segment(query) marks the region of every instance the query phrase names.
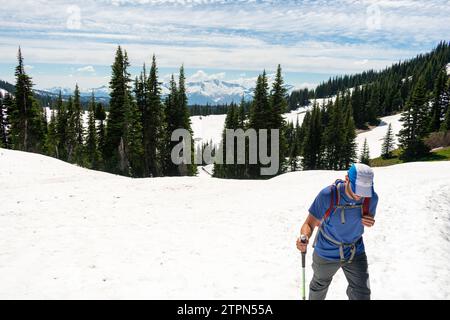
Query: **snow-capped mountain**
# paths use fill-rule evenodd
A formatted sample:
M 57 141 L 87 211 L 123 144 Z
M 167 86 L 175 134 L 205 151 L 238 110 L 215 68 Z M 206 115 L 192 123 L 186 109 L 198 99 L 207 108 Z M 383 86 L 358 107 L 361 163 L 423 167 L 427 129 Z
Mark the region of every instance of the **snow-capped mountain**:
M 247 101 L 252 98 L 254 88 L 256 80 L 243 79 L 237 80 L 226 81 L 218 79 L 207 79 L 209 80 L 195 81 L 189 81 L 186 83 L 187 93 L 190 105 L 198 104 L 203 105 L 209 104 L 210 105 L 229 104 L 233 102 L 238 103 L 241 101 L 242 97 Z M 91 97 L 93 91 L 96 98 L 102 100 L 109 100 L 109 93 L 110 91 L 108 86 L 102 86 L 98 88 L 84 89 L 80 88 L 80 96 L 83 98 Z M 41 90 L 52 94 L 58 94 L 61 90 L 62 96 L 68 96 L 73 95 L 74 89 L 58 87 Z M 164 96 L 168 94 L 170 85 L 167 81 L 161 84 L 162 90 L 162 95 Z M 286 89 L 290 92 L 295 88 L 290 85 L 286 85 Z M 269 77 L 269 84 L 274 80 Z

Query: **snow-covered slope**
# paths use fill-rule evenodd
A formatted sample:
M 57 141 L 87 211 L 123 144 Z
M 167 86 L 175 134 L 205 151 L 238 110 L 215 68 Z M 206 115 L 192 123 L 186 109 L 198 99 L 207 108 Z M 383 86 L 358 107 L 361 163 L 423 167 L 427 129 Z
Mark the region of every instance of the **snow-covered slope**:
M 3 97 L 4 96 L 7 94 L 9 94 L 7 93 L 9 92 L 4 89 L 0 88 L 0 93 Z
M 87 170 L 39 155 L 0 149 L 0 205 L 0 298 L 86 298 L 249 299 L 300 299 L 301 257 L 295 247 L 295 241 L 310 204 L 319 190 L 345 173 L 317 171 L 290 173 L 268 181 L 234 181 L 204 178 L 131 179 Z M 380 198 L 375 227 L 366 231 L 365 239 L 371 277 L 371 286 L 374 299 L 450 299 L 450 241 L 448 236 L 450 228 L 450 162 L 410 164 L 376 169 L 376 189 Z M 329 298 L 345 298 L 346 281 L 340 271 L 330 287 Z M 307 279 L 311 278 L 311 251 L 307 257 Z
M 398 134 L 402 126 L 400 120 L 401 114 L 381 118 L 381 122 L 379 126 L 371 130 L 358 135 L 356 141 L 358 149 L 358 155 L 361 150 L 366 137 L 367 139 L 371 158 L 375 158 L 381 156 L 381 151 L 382 141 L 387 132 L 388 124 L 391 123 L 394 135 Z M 220 144 L 222 137 L 222 133 L 225 121 L 226 115 L 212 115 L 210 116 L 201 116 L 191 117 L 192 126 L 194 133 L 194 137 L 197 143 L 208 142 L 212 140 L 214 144 Z M 284 114 L 285 121 L 296 123 L 298 117 L 299 124 L 302 124 L 306 111 L 311 107 L 306 107 Z M 397 139 L 395 136 L 395 143 L 397 143 Z
M 376 158 L 381 156 L 382 150 L 381 152 L 383 140 L 386 135 L 388 129 L 388 125 L 391 124 L 392 126 L 392 131 L 394 135 L 394 144 L 397 145 L 398 143 L 398 139 L 397 135 L 400 131 L 402 127 L 402 122 L 400 122 L 401 114 L 390 116 L 382 118 L 379 126 L 369 131 L 362 133 L 358 135 L 356 141 L 358 148 L 359 153 L 361 152 L 363 147 L 364 141 L 366 139 L 369 146 L 370 156 L 372 158 Z

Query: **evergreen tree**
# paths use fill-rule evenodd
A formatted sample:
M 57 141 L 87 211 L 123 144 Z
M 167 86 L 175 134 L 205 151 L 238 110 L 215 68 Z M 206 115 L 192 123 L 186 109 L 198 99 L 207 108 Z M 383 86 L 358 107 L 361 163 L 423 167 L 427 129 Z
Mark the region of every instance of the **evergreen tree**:
M 140 160 L 142 147 L 142 138 L 139 137 L 139 126 L 141 119 L 137 106 L 130 92 L 130 75 L 127 70 L 130 65 L 128 59 L 127 53 L 119 46 L 116 51 L 115 61 L 112 66 L 112 74 L 110 84 L 111 94 L 109 113 L 107 124 L 104 151 L 104 158 L 106 170 L 113 173 L 136 176 L 142 172 L 143 166 Z
M 0 92 L 0 148 L 8 148 L 9 144 L 8 119 L 7 114 L 7 105 L 5 101 L 6 100 Z
M 13 148 L 19 150 L 33 152 L 40 152 L 43 147 L 44 140 L 43 129 L 43 122 L 42 109 L 34 98 L 33 95 L 33 85 L 30 77 L 26 74 L 22 55 L 20 47 L 18 53 L 18 64 L 15 70 L 16 83 L 15 88 L 15 97 L 13 106 L 8 114 L 9 120 L 11 127 L 11 136 Z
M 364 142 L 360 157 L 360 163 L 368 165 L 370 165 L 370 154 L 369 147 L 367 141 L 367 139 L 365 139 Z
M 256 147 L 258 163 L 256 164 L 249 164 L 247 173 L 249 178 L 259 178 L 260 176 L 261 168 L 259 156 L 259 130 L 264 129 L 270 128 L 271 120 L 273 118 L 271 112 L 270 99 L 268 91 L 269 90 L 267 77 L 265 70 L 262 75 L 258 76 L 254 94 L 254 97 L 250 111 L 248 128 L 255 129 L 257 133 L 257 149 Z
M 105 133 L 106 135 L 105 129 L 105 125 L 104 123 L 106 119 L 106 113 L 104 108 L 102 104 L 101 103 L 97 103 L 96 108 L 96 120 L 99 121 L 98 130 L 97 129 L 98 143 L 99 159 L 99 163 L 98 165 L 99 169 L 104 170 L 104 162 L 103 158 L 105 150 L 105 138 L 106 140 Z
M 142 112 L 143 126 L 144 153 L 145 165 L 145 175 L 155 177 L 161 175 L 161 166 L 158 153 L 162 145 L 161 137 L 164 136 L 163 132 L 164 128 L 163 119 L 163 108 L 161 102 L 161 89 L 158 80 L 156 58 L 153 54 L 152 64 L 149 77 L 145 84 L 147 88 L 145 91 L 146 97 L 145 101 L 147 102 Z
M 46 146 L 45 147 L 47 154 L 48 155 L 52 157 L 58 158 L 58 143 L 57 124 L 55 112 L 55 111 L 52 107 L 51 113 L 51 117 L 50 121 L 48 125 L 48 129 L 45 141 Z
M 365 120 L 371 125 L 376 125 L 377 123 L 377 111 L 379 110 L 380 102 L 380 94 L 378 86 L 376 86 L 372 88 L 369 102 L 368 102 L 366 119 Z
M 165 109 L 166 130 L 165 143 L 163 147 L 163 171 L 165 176 L 175 176 L 179 175 L 178 171 L 178 167 L 172 162 L 171 157 L 171 151 L 175 146 L 178 142 L 171 141 L 171 135 L 177 128 L 182 128 L 182 124 L 180 120 L 180 114 L 177 107 L 178 105 L 178 89 L 173 74 L 170 81 L 169 89 L 169 93 L 166 97 L 165 102 Z
M 428 107 L 428 98 L 427 98 L 425 82 L 422 76 L 418 81 L 408 100 L 406 106 L 406 110 L 402 116 L 401 120 L 403 123 L 403 128 L 399 134 L 399 140 L 402 148 L 401 159 L 408 161 L 411 160 L 416 159 L 428 153 L 429 151 L 423 140 L 427 135 L 429 126 Z
M 92 92 L 91 100 L 89 104 L 88 115 L 88 127 L 85 148 L 85 154 L 86 164 L 88 168 L 93 169 L 99 169 L 100 153 L 98 149 L 98 140 L 95 116 L 96 103 L 95 100 L 94 92 Z
M 430 117 L 430 123 L 429 132 L 435 132 L 440 130 L 442 120 L 445 115 L 445 108 L 448 104 L 449 98 L 446 85 L 447 85 L 448 78 L 447 74 L 446 69 L 441 70 L 441 71 L 436 79 L 434 86 L 432 107 Z
M 67 124 L 66 125 L 66 136 L 64 148 L 65 148 L 65 153 L 67 156 L 67 161 L 73 163 L 75 162 L 75 150 L 77 147 L 76 120 L 75 122 L 76 118 L 74 104 L 72 96 L 70 96 L 67 102 L 66 107 L 67 112 L 66 113 Z
M 68 117 L 66 105 L 63 103 L 61 91 L 60 90 L 58 98 L 56 102 L 56 132 L 57 136 L 56 140 L 57 144 L 57 152 L 56 158 L 67 161 L 68 154 L 67 153 L 67 133 Z
M 330 120 L 325 130 L 324 135 L 324 140 L 325 154 L 324 163 L 326 168 L 332 170 L 336 170 L 343 169 L 343 160 L 345 152 L 346 138 L 345 122 L 341 97 L 338 96 L 334 105 L 331 112 Z
M 382 146 L 382 158 L 384 159 L 388 159 L 392 157 L 392 151 L 394 150 L 395 146 L 394 137 L 391 122 L 388 127 L 388 129 L 384 138 Z
M 357 146 L 355 141 L 356 137 L 356 129 L 353 117 L 353 110 L 351 100 L 348 99 L 347 105 L 345 113 L 345 138 L 344 153 L 343 153 L 341 169 L 349 169 L 352 163 L 354 163 L 357 157 L 356 152 Z
M 267 129 L 275 129 L 279 130 L 279 168 L 278 173 L 283 173 L 286 169 L 286 157 L 288 148 L 286 139 L 285 138 L 285 134 L 286 124 L 283 115 L 286 112 L 288 104 L 287 101 L 287 91 L 284 85 L 284 80 L 282 76 L 282 70 L 280 65 L 278 65 L 275 80 L 272 87 L 270 98 L 270 106 L 271 110 L 270 115 L 271 117 L 269 121 Z M 268 140 L 269 151 L 272 155 L 270 148 L 271 145 L 270 136 L 268 136 Z
M 304 170 L 315 170 L 320 168 L 322 160 L 322 137 L 323 131 L 321 119 L 321 112 L 319 106 L 314 105 L 311 115 L 310 122 L 306 129 L 305 136 L 305 140 L 303 146 L 303 153 L 302 166 Z
M 69 121 L 73 122 L 69 125 L 72 126 L 73 130 L 74 137 L 72 138 L 74 143 L 73 148 L 73 156 L 72 161 L 80 166 L 84 166 L 84 158 L 83 160 L 84 153 L 83 138 L 84 134 L 83 125 L 83 110 L 81 104 L 80 97 L 80 93 L 79 88 L 77 83 L 76 85 L 74 95 L 73 106 L 71 116 Z
M 445 116 L 444 120 L 441 126 L 441 131 L 442 131 L 446 132 L 450 130 L 450 107 L 448 107 Z

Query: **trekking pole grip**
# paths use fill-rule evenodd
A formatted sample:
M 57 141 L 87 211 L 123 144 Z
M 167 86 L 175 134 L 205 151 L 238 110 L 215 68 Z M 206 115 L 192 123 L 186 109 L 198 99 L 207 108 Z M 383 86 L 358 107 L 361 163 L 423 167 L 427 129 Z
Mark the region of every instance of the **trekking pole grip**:
M 305 268 L 306 251 L 304 252 L 302 252 L 302 267 Z M 300 240 L 302 243 L 306 243 L 307 241 L 307 237 L 305 235 L 301 235 Z

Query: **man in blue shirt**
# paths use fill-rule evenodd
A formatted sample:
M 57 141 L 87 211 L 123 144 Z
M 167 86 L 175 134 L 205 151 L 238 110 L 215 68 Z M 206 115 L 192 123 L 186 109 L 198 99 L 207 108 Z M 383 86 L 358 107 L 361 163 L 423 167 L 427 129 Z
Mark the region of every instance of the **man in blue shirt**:
M 314 242 L 313 264 L 312 265 L 314 273 L 310 286 L 309 300 L 324 300 L 333 277 L 340 268 L 342 268 L 348 282 L 347 295 L 350 300 L 370 300 L 370 291 L 368 265 L 362 236 L 366 227 L 372 227 L 375 222 L 374 218 L 378 201 L 378 197 L 373 188 L 373 171 L 369 166 L 362 164 L 354 164 L 349 170 L 344 181 L 338 180 L 335 184 L 324 189 L 320 192 L 309 209 L 309 214 L 301 229 L 302 237 L 297 240 L 297 248 L 302 252 L 306 252 L 309 240 L 315 228 L 319 227 Z M 301 238 L 306 239 L 302 243 Z

